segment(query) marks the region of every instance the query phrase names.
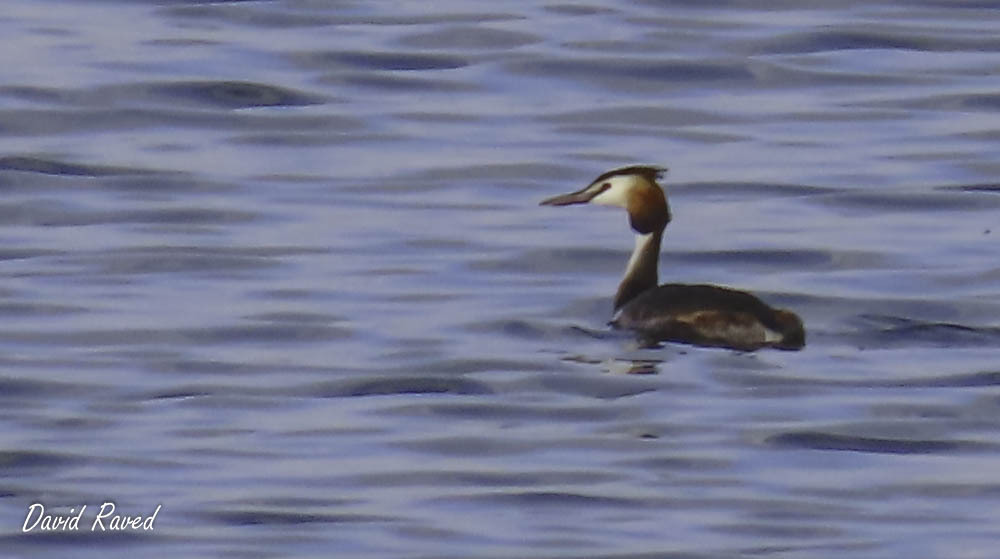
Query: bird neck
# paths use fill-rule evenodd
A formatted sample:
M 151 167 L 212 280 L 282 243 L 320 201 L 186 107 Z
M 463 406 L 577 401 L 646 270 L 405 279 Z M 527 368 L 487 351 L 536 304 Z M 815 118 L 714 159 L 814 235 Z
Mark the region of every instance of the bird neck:
M 646 234 L 636 234 L 636 243 L 626 268 L 624 276 L 619 286 L 614 302 L 614 309 L 617 311 L 639 294 L 658 285 L 658 260 L 663 232 L 662 228 Z

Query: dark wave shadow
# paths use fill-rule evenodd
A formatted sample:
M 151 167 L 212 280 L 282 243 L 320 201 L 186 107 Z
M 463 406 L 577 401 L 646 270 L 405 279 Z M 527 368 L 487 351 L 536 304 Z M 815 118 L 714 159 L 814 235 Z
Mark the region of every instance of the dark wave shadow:
M 462 326 L 464 331 L 527 341 L 554 340 L 577 340 L 584 338 L 591 340 L 607 340 L 620 338 L 615 331 L 607 328 L 598 329 L 572 324 L 531 319 L 512 318 L 486 321 L 480 321 L 469 323 Z
M 67 204 L 45 199 L 35 199 L 11 204 L 0 204 L 0 225 L 22 225 L 52 227 L 67 227 L 117 223 L 122 224 L 126 223 L 151 225 L 216 226 L 238 223 L 248 223 L 262 217 L 254 213 L 237 210 L 211 209 L 193 207 L 187 208 L 135 209 L 128 210 L 106 211 L 73 207 Z
M 138 168 L 70 163 L 53 158 L 38 156 L 7 156 L 0 158 L 0 171 L 15 171 L 48 175 L 88 177 L 101 177 L 143 174 L 158 174 L 154 170 Z
M 622 106 L 569 111 L 542 116 L 538 120 L 554 124 L 579 126 L 584 123 L 589 126 L 607 125 L 607 126 L 653 128 L 660 132 L 677 127 L 710 124 L 728 124 L 744 122 L 748 119 L 729 114 L 695 110 L 688 108 L 675 108 L 660 106 Z
M 858 251 L 835 251 L 800 249 L 783 249 L 729 250 L 679 252 L 667 249 L 666 256 L 672 262 L 682 262 L 704 266 L 716 264 L 736 264 L 742 267 L 753 266 L 760 266 L 767 269 L 778 269 L 841 270 L 859 268 L 881 268 L 887 265 L 887 257 L 879 253 Z
M 157 344 L 186 344 L 192 346 L 208 346 L 220 344 L 289 343 L 311 343 L 330 342 L 346 338 L 355 334 L 351 329 L 326 325 L 237 324 L 224 326 L 163 329 L 144 328 L 124 329 L 55 330 L 35 331 L 0 331 L 0 342 L 72 347 L 92 346 L 97 347 L 139 346 Z
M 471 64 L 470 60 L 464 57 L 453 55 L 438 54 L 364 51 L 337 51 L 319 52 L 311 51 L 294 55 L 294 60 L 303 66 L 316 69 L 350 68 L 363 70 L 408 71 L 446 70 L 462 68 Z
M 184 104 L 231 109 L 240 109 L 258 107 L 296 107 L 326 103 L 329 99 L 325 96 L 304 92 L 281 86 L 257 82 L 225 80 L 179 80 L 175 81 L 122 83 L 79 89 L 12 86 L 0 88 L 0 95 L 33 102 L 66 107 L 106 107 L 113 105 L 146 106 L 153 104 L 173 106 Z
M 350 13 L 344 6 L 336 5 L 333 16 L 328 11 L 306 10 L 302 13 L 289 13 L 286 5 L 281 3 L 234 0 L 219 2 L 210 2 L 206 0 L 171 0 L 180 5 L 160 8 L 159 13 L 167 17 L 190 20 L 202 24 L 213 22 L 263 29 L 329 26 L 414 26 L 421 25 L 500 22 L 519 18 L 518 16 L 499 12 L 462 11 L 458 13 L 436 13 L 398 14 L 392 9 L 388 15 L 366 10 L 359 13 Z M 172 3 L 161 0 L 143 0 L 160 5 Z
M 949 454 L 959 452 L 980 452 L 997 450 L 998 445 L 972 441 L 950 440 L 882 438 L 838 434 L 815 431 L 793 431 L 773 435 L 765 439 L 766 444 L 782 448 L 795 448 L 817 450 L 845 451 L 882 454 Z
M 1000 193 L 1000 183 L 982 183 L 978 184 L 956 185 L 938 186 L 936 190 L 967 192 Z
M 947 113 L 968 111 L 979 112 L 994 112 L 1000 108 L 1000 94 L 994 93 L 984 93 L 978 90 L 941 94 L 910 96 L 884 100 L 853 103 L 849 104 L 850 107 L 865 107 L 936 111 Z M 981 131 L 967 132 L 964 134 L 989 134 L 993 131 Z
M 38 470 L 47 470 L 57 468 L 78 466 L 89 461 L 85 457 L 68 453 L 10 449 L 0 451 L 0 467 L 8 476 L 18 471 L 30 472 L 34 475 L 38 475 Z
M 269 84 L 234 81 L 190 81 L 164 83 L 142 84 L 136 87 L 153 95 L 158 95 L 171 100 L 186 100 L 210 106 L 234 109 L 260 107 L 293 107 L 320 104 L 324 102 L 323 97 Z
M 223 509 L 206 512 L 202 512 L 197 515 L 204 520 L 227 526 L 293 526 L 305 524 L 383 523 L 393 520 L 390 516 L 353 513 L 313 512 L 301 512 L 290 507 L 286 509 L 265 509 L 258 506 L 248 506 L 240 509 Z M 327 508 L 335 508 L 335 503 Z
M 279 267 L 283 257 L 326 252 L 312 247 L 269 247 L 265 248 L 245 247 L 159 246 L 127 247 L 87 253 L 80 252 L 61 257 L 63 264 L 78 267 L 82 272 L 98 276 L 173 273 L 218 273 L 251 271 Z
M 283 130 L 299 133 L 306 131 L 318 131 L 328 132 L 332 130 L 353 131 L 363 129 L 361 121 L 353 117 L 332 115 L 260 114 L 253 112 L 219 111 L 209 111 L 201 109 L 180 109 L 162 106 L 157 108 L 119 108 L 111 109 L 95 108 L 67 110 L 57 109 L 38 109 L 0 110 L 0 120 L 3 132 L 11 135 L 40 136 L 58 135 L 68 133 L 105 132 L 119 130 L 135 130 L 162 127 L 201 130 L 252 130 L 257 132 Z M 120 174 L 115 172 L 102 174 Z
M 475 83 L 437 77 L 422 77 L 409 73 L 402 75 L 394 73 L 352 72 L 337 72 L 318 78 L 320 83 L 328 85 L 347 85 L 360 88 L 396 92 L 422 91 L 446 93 L 472 93 L 480 90 L 484 87 Z
M 575 274 L 583 274 L 613 270 L 617 270 L 627 256 L 627 252 L 607 249 L 567 248 L 565 249 L 532 249 L 512 258 L 482 259 L 469 262 L 468 267 L 473 270 L 512 273 L 554 274 L 571 271 Z
M 713 196 L 724 195 L 728 198 L 735 199 L 744 198 L 758 200 L 762 197 L 793 197 L 827 195 L 834 195 L 843 191 L 841 189 L 802 184 L 727 181 L 725 182 L 699 182 L 671 183 L 669 189 L 673 192 L 686 195 Z
M 367 378 L 354 381 L 314 384 L 304 388 L 304 393 L 312 397 L 328 398 L 345 397 L 378 396 L 410 394 L 435 394 L 480 395 L 491 394 L 495 391 L 486 383 L 460 377 L 432 376 L 402 376 L 398 377 Z
M 970 211 L 981 210 L 994 210 L 1000 207 L 1000 199 L 986 196 L 977 196 L 961 192 L 948 192 L 938 188 L 936 192 L 918 192 L 910 191 L 888 192 L 842 192 L 815 199 L 815 203 L 830 207 L 848 209 L 855 213 L 874 214 L 883 215 L 889 212 L 927 212 L 931 213 L 952 210 Z
M 833 29 L 814 30 L 781 34 L 750 43 L 749 50 L 759 54 L 806 54 L 823 52 L 853 50 L 875 50 L 952 51 L 961 49 L 978 50 L 982 49 L 995 50 L 1000 47 L 1000 43 L 994 39 L 980 38 L 945 38 L 907 33 L 894 33 L 883 30 L 875 30 L 832 28 Z
M 915 346 L 954 347 L 1000 347 L 1000 327 L 982 326 L 972 326 L 950 322 L 921 320 L 907 317 L 865 314 L 859 316 L 862 329 L 847 336 L 861 347 L 868 349 L 878 349 Z
M 502 493 L 484 493 L 452 497 L 445 497 L 435 498 L 436 502 L 457 502 L 528 507 L 577 507 L 623 509 L 632 509 L 649 505 L 649 503 L 640 498 L 619 497 L 572 491 L 556 491 L 534 490 L 532 491 L 509 491 Z

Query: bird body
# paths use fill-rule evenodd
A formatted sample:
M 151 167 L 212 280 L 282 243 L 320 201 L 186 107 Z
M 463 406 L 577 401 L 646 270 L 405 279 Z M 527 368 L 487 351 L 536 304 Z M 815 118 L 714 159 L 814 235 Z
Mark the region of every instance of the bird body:
M 649 166 L 632 166 L 605 172 L 580 191 L 547 199 L 540 204 L 557 206 L 588 203 L 621 207 L 628 211 L 630 225 L 636 235 L 636 242 L 614 300 L 615 313 L 611 326 L 634 331 L 643 343 L 666 341 L 750 351 L 765 347 L 792 350 L 801 349 L 805 343 L 805 332 L 801 319 L 790 311 L 772 308 L 752 294 L 721 286 L 670 283 L 658 286 L 658 260 L 664 229 L 672 218 L 665 194 L 657 181 L 666 169 Z
M 783 309 L 774 309 L 752 294 L 721 286 L 697 284 L 664 284 L 641 293 L 619 309 L 611 323 L 615 327 L 635 331 L 644 342 L 670 341 L 704 346 L 723 347 L 747 351 L 768 347 L 795 350 L 804 346 L 805 338 L 802 323 L 795 314 Z

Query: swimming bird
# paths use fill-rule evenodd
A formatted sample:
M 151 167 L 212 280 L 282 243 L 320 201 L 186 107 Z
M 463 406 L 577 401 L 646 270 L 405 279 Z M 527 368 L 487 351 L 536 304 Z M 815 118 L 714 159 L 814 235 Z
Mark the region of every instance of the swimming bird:
M 662 237 L 671 215 L 665 192 L 657 182 L 667 170 L 663 167 L 637 165 L 612 170 L 602 174 L 581 190 L 543 200 L 540 205 L 559 206 L 588 203 L 621 207 L 627 211 L 630 225 L 635 234 L 635 246 L 614 299 L 614 315 L 610 324 L 617 328 L 634 331 L 644 345 L 665 341 L 749 351 L 767 347 L 789 350 L 799 350 L 805 345 L 805 332 L 801 319 L 791 311 L 771 307 L 750 293 L 715 285 L 670 283 L 658 286 L 658 263 Z

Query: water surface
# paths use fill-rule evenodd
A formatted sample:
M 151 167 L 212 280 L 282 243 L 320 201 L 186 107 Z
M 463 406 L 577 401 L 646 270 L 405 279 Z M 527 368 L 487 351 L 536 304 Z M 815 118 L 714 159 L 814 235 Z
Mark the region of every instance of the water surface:
M 169 555 L 199 557 L 992 557 L 1000 530 L 1000 372 L 999 165 L 1000 53 L 996 8 L 976 2 L 779 3 L 764 9 L 749 1 L 710 7 L 691 2 L 499 3 L 486 2 L 378 3 L 12 0 L 0 18 L 6 47 L 0 56 L 0 401 L 0 538 L 9 556 Z M 809 341 L 802 352 L 743 353 L 672 345 L 643 351 L 604 328 L 616 283 L 632 245 L 623 215 L 603 208 L 538 208 L 538 200 L 578 188 L 608 168 L 637 163 L 665 165 L 674 220 L 666 233 L 662 280 L 739 286 L 802 315 Z M 152 533 L 91 533 L 89 520 L 108 499 L 134 515 L 162 506 Z M 80 532 L 20 532 L 29 506 L 37 501 L 54 511 L 89 505 Z

